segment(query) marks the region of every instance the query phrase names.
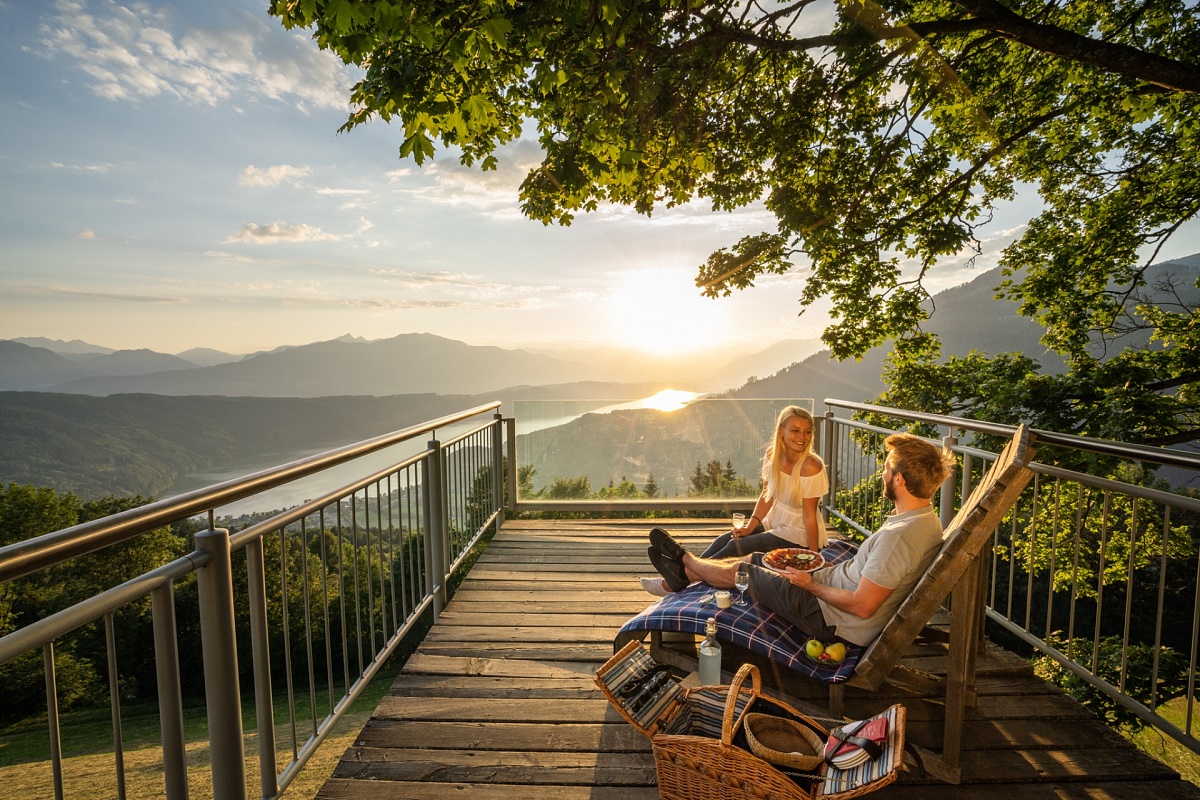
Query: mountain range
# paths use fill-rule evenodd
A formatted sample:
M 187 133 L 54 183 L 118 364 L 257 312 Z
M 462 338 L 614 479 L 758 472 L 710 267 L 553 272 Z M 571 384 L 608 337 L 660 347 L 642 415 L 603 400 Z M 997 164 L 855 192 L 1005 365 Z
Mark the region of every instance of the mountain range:
M 46 391 L 104 396 L 122 394 L 320 397 L 334 395 L 366 395 L 383 396 L 429 392 L 445 394 L 493 392 L 513 385 L 542 385 L 584 381 L 623 382 L 655 381 L 687 390 L 726 389 L 740 385 L 749 374 L 768 374 L 813 352 L 820 346 L 817 340 L 791 340 L 775 343 L 758 353 L 741 354 L 722 364 L 706 355 L 676 358 L 654 357 L 615 350 L 538 351 L 475 346 L 426 333 L 415 333 L 374 341 L 349 337 L 240 356 L 200 348 L 172 356 L 148 350 L 112 350 L 76 341 L 68 343 L 45 339 L 0 340 L 0 391 Z
M 619 400 L 647 397 L 664 388 L 686 389 L 738 398 L 815 399 L 818 411 L 825 397 L 868 402 L 883 390 L 880 375 L 886 348 L 875 348 L 858 361 L 834 362 L 812 341 L 789 341 L 699 370 L 700 361 L 647 361 L 630 368 L 619 355 L 599 358 L 584 352 L 514 350 L 475 346 L 428 334 L 409 334 L 371 342 L 350 337 L 239 357 L 211 351 L 174 356 L 148 351 L 117 351 L 85 343 L 33 339 L 0 341 L 0 482 L 16 481 L 74 491 L 84 497 L 164 493 L 182 474 L 262 463 L 264 457 L 348 443 L 498 399 L 510 414 L 512 401 L 524 399 Z M 1062 362 L 1040 344 L 1041 327 L 1016 313 L 1016 304 L 993 297 L 1001 276 L 994 270 L 935 296 L 936 313 L 925 327 L 941 336 L 945 354 L 1026 352 L 1051 372 L 1062 369 Z M 1200 274 L 1199 255 L 1168 265 L 1192 285 Z M 565 451 L 580 453 L 568 429 L 560 435 Z M 605 441 L 593 428 L 587 428 L 587 442 Z M 627 380 L 657 369 L 652 378 Z

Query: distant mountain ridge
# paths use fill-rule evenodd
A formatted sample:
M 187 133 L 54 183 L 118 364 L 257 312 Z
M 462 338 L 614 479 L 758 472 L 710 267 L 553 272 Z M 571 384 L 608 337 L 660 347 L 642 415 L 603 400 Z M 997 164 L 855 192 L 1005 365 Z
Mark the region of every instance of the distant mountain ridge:
M 67 341 L 42 337 L 20 337 L 9 340 L 33 347 L 40 347 L 62 355 L 77 354 L 99 354 L 112 353 L 115 349 L 89 343 L 78 339 Z
M 0 340 L 0 390 L 39 390 L 67 381 L 77 379 L 87 374 L 85 370 L 70 359 L 44 348 L 7 340 Z
M 995 288 L 1004 279 L 999 268 L 983 273 L 968 283 L 941 292 L 933 297 L 935 312 L 923 328 L 941 337 L 943 358 L 975 350 L 992 355 L 1008 352 L 1022 352 L 1039 362 L 1045 372 L 1056 373 L 1066 368 L 1062 358 L 1040 344 L 1044 329 L 1032 319 L 1019 315 L 1016 302 L 995 298 Z M 884 359 L 890 351 L 890 344 L 869 350 L 859 361 L 832 362 L 827 348 L 769 377 L 750 381 L 728 395 L 736 397 L 815 397 L 818 403 L 826 397 L 868 403 L 885 389 L 881 377 Z M 1184 280 L 1186 297 L 1200 298 L 1194 283 L 1200 275 L 1200 253 L 1158 265 L 1155 274 L 1170 273 Z M 1124 345 L 1144 344 L 1145 336 Z
M 369 340 L 347 334 L 334 340 L 303 345 L 287 345 L 242 356 L 199 347 L 172 356 L 148 350 L 118 351 L 84 343 L 65 349 L 59 340 L 39 339 L 34 343 L 0 349 L 0 389 L 98 394 L 141 392 L 161 394 L 210 394 L 230 396 L 320 396 L 338 392 L 379 395 L 419 389 L 441 393 L 460 390 L 463 373 L 473 370 L 476 378 L 483 373 L 462 352 L 484 360 L 495 378 L 465 388 L 472 391 L 487 383 L 484 391 L 513 383 L 524 385 L 582 381 L 670 383 L 674 388 L 691 391 L 727 389 L 741 385 L 749 374 L 770 374 L 819 348 L 818 340 L 784 340 L 757 352 L 739 352 L 731 346 L 721 351 L 667 356 L 613 348 L 571 348 L 523 349 L 483 348 L 427 334 L 411 334 L 396 338 L 407 348 L 406 359 L 387 356 L 387 363 L 405 369 L 404 385 L 380 380 L 378 366 L 371 362 L 370 353 L 398 345 L 396 340 Z M 254 367 L 235 367 L 181 377 L 179 371 L 254 361 Z M 337 348 L 339 342 L 349 347 L 333 359 L 317 351 Z M 422 360 L 427 363 L 408 369 L 404 364 Z M 503 369 L 495 369 L 497 353 L 501 356 Z M 56 348 L 89 352 L 57 352 Z M 144 380 L 132 381 L 128 378 L 146 375 Z M 511 354 L 517 354 L 523 363 L 514 362 Z M 79 366 L 73 370 L 62 359 Z M 461 352 L 446 354 L 453 347 Z
M 370 342 L 333 340 L 283 349 L 215 366 L 155 373 L 141 376 L 82 378 L 47 387 L 52 391 L 75 394 L 109 395 L 121 393 L 145 393 L 174 396 L 215 395 L 237 397 L 318 397 L 334 395 L 369 395 L 382 396 L 431 392 L 440 394 L 479 393 L 518 383 L 565 383 L 594 377 L 589 366 L 497 347 L 481 347 L 421 332 Z
M 57 353 L 40 346 L 24 344 L 15 340 L 0 340 L 0 390 L 43 390 L 62 383 L 86 379 L 95 376 L 136 376 L 167 370 L 196 369 L 195 363 L 179 357 L 156 352 L 148 349 Z

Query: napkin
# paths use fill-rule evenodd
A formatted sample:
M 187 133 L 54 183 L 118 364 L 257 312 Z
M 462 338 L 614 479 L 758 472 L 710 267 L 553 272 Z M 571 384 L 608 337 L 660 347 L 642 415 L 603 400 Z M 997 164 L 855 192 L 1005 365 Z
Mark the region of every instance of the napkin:
M 865 720 L 850 723 L 832 731 L 825 747 L 824 758 L 831 765 L 839 769 L 847 770 L 880 756 L 887 741 L 888 721 L 884 715 Z

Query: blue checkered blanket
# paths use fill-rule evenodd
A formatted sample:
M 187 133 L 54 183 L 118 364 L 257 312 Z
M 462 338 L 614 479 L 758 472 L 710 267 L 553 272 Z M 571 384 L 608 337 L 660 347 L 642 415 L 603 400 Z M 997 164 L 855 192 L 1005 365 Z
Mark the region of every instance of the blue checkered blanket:
M 699 599 L 712 592 L 712 587 L 698 582 L 681 592 L 673 593 L 653 604 L 626 622 L 621 629 L 621 633 L 632 631 L 667 631 L 703 634 L 708 619 L 715 616 L 718 628 L 718 638 L 766 656 L 802 674 L 826 683 L 841 683 L 850 678 L 863 652 L 863 648 L 847 644 L 847 655 L 840 664 L 824 661 L 814 661 L 807 656 L 804 646 L 809 637 L 770 609 L 747 598 L 747 605 L 720 609 L 711 603 L 701 605 Z M 828 564 L 834 564 L 850 558 L 857 549 L 853 544 L 834 540 L 820 551 Z

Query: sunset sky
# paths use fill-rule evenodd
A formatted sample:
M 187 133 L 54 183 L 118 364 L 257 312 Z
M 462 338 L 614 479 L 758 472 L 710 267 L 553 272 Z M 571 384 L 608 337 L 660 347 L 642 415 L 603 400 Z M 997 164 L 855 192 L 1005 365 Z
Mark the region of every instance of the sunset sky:
M 566 228 L 548 228 L 520 216 L 516 185 L 540 154 L 534 141 L 521 141 L 504 150 L 498 172 L 467 171 L 445 150 L 423 169 L 399 159 L 400 130 L 376 123 L 338 135 L 355 72 L 317 48 L 305 32 L 289 32 L 266 13 L 266 0 L 115 2 L 108 0 L 0 1 L 0 20 L 7 47 L 0 54 L 0 338 L 28 336 L 84 340 L 114 348 L 147 347 L 169 353 L 202 346 L 240 353 L 352 334 L 372 339 L 424 331 L 477 344 L 523 346 L 535 343 L 636 345 L 664 351 L 723 345 L 760 349 L 778 340 L 816 336 L 823 325 L 819 311 L 797 317 L 797 299 L 807 266 L 723 301 L 700 299 L 692 277 L 711 251 L 774 226 L 762 207 L 715 215 L 702 203 L 644 218 L 623 207 L 605 207 Z M 956 285 L 995 265 L 999 249 L 1017 234 L 1024 217 L 1015 212 L 987 229 L 987 251 L 971 273 L 950 262 L 933 277 L 931 290 Z M 1200 251 L 1194 226 L 1177 239 L 1168 258 Z

